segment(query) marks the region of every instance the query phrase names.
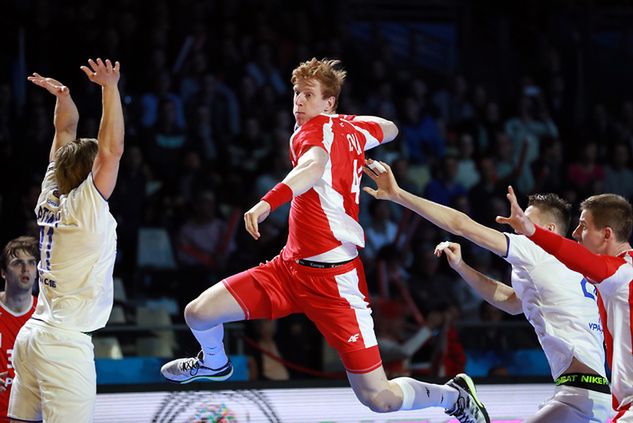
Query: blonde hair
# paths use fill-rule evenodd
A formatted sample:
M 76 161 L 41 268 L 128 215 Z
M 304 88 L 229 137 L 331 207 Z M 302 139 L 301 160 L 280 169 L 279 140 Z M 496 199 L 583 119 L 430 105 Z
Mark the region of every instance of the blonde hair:
M 80 138 L 66 144 L 57 150 L 55 157 L 55 175 L 60 195 L 68 193 L 86 179 L 92 169 L 93 163 L 98 150 L 97 140 L 90 138 Z
M 294 85 L 301 81 L 313 79 L 319 81 L 322 93 L 324 99 L 331 97 L 335 97 L 335 102 L 332 110 L 335 111 L 338 105 L 338 100 L 347 72 L 341 69 L 334 68 L 341 63 L 340 60 L 326 59 L 326 58 L 319 60 L 313 57 L 311 60 L 300 63 L 300 65 L 292 71 L 291 83 Z

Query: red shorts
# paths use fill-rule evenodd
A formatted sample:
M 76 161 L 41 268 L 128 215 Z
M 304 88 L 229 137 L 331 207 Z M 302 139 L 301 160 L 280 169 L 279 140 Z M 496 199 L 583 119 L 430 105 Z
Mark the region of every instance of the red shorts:
M 241 306 L 247 319 L 275 319 L 294 313 L 304 313 L 317 327 L 332 348 L 336 349 L 347 371 L 354 373 L 369 373 L 382 365 L 369 306 L 367 288 L 362 262 L 358 257 L 350 262 L 334 268 L 321 269 L 304 266 L 291 261 L 285 261 L 278 256 L 270 261 L 225 279 L 223 283 Z

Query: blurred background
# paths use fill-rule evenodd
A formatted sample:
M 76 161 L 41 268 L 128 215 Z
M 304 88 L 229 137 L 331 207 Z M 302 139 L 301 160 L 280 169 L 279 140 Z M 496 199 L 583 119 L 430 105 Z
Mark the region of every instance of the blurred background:
M 555 192 L 574 204 L 594 193 L 613 192 L 632 199 L 633 87 L 629 80 L 633 66 L 633 3 L 629 1 L 546 1 L 512 2 L 452 0 L 352 0 L 296 2 L 276 0 L 82 1 L 4 0 L 0 22 L 0 192 L 0 242 L 28 233 L 38 236 L 33 213 L 52 138 L 54 97 L 27 84 L 26 77 L 34 71 L 67 83 L 80 111 L 79 137 L 96 137 L 101 111 L 99 87 L 88 82 L 79 68 L 89 58 L 108 58 L 121 61 L 121 86 L 126 118 L 126 149 L 111 209 L 118 222 L 119 245 L 115 274 L 115 306 L 108 326 L 94 335 L 101 392 L 109 385 L 161 383 L 159 365 L 172 357 L 196 355 L 197 347 L 181 316 L 186 303 L 222 278 L 274 257 L 286 241 L 288 206 L 275 212 L 261 227 L 262 238 L 255 243 L 243 229 L 242 214 L 289 171 L 288 141 L 293 129 L 290 71 L 300 62 L 315 57 L 339 58 L 348 72 L 339 107 L 341 113 L 378 115 L 396 122 L 401 130 L 397 140 L 368 154 L 391 164 L 401 185 L 419 195 L 459 209 L 483 224 L 497 227 L 493 217 L 508 212 L 504 195 L 508 183 L 515 187 L 524 205 L 528 193 Z M 465 370 L 473 376 L 515 381 L 517 376 L 552 382 L 548 367 L 533 330 L 522 315 L 511 317 L 483 302 L 433 251 L 434 244 L 452 237 L 399 207 L 361 194 L 361 222 L 366 231 L 367 247 L 362 251 L 388 374 L 444 379 Z M 342 367 L 313 325 L 304 316 L 291 316 L 275 322 L 251 322 L 228 325 L 227 344 L 237 364 L 236 380 L 344 380 Z M 509 283 L 509 265 L 491 254 L 461 239 L 466 260 L 483 273 Z

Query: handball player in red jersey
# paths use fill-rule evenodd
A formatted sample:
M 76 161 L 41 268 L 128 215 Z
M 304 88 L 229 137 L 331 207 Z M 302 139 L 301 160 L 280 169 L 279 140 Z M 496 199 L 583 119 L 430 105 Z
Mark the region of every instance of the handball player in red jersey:
M 405 377 L 387 381 L 376 340 L 363 267 L 357 249 L 364 247 L 364 231 L 358 222 L 360 187 L 366 151 L 394 139 L 399 131 L 393 122 L 377 117 L 336 114 L 338 99 L 347 72 L 337 69 L 338 61 L 312 59 L 301 64 L 291 73 L 294 95 L 293 106 L 296 128 L 290 139 L 290 158 L 294 169 L 244 215 L 246 230 L 257 240 L 260 236 L 258 226 L 280 205 L 291 201 L 288 241 L 278 256 L 267 262 L 226 279 L 208 289 L 185 308 L 185 319 L 202 348 L 197 357 L 174 360 L 164 365 L 160 372 L 171 382 L 186 383 L 201 379 L 221 381 L 231 377 L 232 367 L 223 348 L 223 323 L 248 319 L 275 319 L 294 313 L 303 313 L 312 320 L 331 346 L 337 351 L 345 367 L 351 386 L 361 403 L 377 412 L 419 409 L 435 406 L 442 407 L 462 422 L 489 422 L 487 412 L 477 398 L 473 382 L 465 375 L 459 375 L 444 385 L 433 385 Z
M 37 273 L 37 258 L 39 254 L 38 243 L 35 238 L 28 236 L 22 236 L 8 242 L 4 248 L 0 260 L 0 272 L 5 284 L 4 292 L 0 292 L 0 370 L 7 372 L 4 385 L 7 389 L 0 393 L 0 422 L 9 421 L 7 415 L 11 384 L 15 375 L 12 359 L 15 339 L 20 329 L 33 314 L 37 303 L 37 298 L 33 296 L 32 292 Z

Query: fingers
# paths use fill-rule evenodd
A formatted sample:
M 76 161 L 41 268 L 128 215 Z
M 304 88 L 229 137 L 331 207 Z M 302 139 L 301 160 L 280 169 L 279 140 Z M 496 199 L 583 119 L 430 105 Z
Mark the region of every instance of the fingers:
M 498 215 L 495 219 L 497 223 L 504 224 L 510 224 L 510 218 L 499 216 Z
M 448 247 L 450 243 L 447 241 L 442 241 L 444 242 L 440 242 L 435 248 L 434 253 L 437 257 L 441 256 L 442 252 Z
M 387 164 L 383 162 L 377 161 L 367 158 L 363 166 L 363 170 L 365 174 L 366 174 L 371 178 L 375 180 L 375 177 L 381 176 L 387 174 L 390 168 Z
M 97 60 L 89 59 L 88 60 L 89 69 L 94 73 L 98 73 L 100 71 L 109 72 L 107 73 L 115 72 L 119 72 L 120 68 L 120 63 L 116 60 L 113 66 L 111 59 L 107 59 L 104 61 L 100 58 L 95 59 Z
M 364 191 L 372 196 L 372 197 L 377 198 L 377 192 L 375 189 L 368 187 L 363 187 L 363 191 Z
M 27 80 L 45 89 L 56 96 L 64 94 L 64 95 L 68 94 L 68 88 L 60 82 L 52 78 L 42 76 L 35 72 L 32 75 L 27 77 Z
M 373 180 L 376 181 L 376 179 L 379 175 L 366 165 L 363 165 L 363 172 L 369 177 Z
M 512 205 L 517 205 L 518 207 L 518 202 L 512 186 L 508 186 L 508 192 L 506 195 L 506 196 L 511 204 Z
M 97 73 L 94 72 L 86 66 L 80 66 L 80 68 L 86 75 L 91 81 Z
M 373 159 L 369 159 L 367 160 L 366 161 L 366 166 L 372 170 L 378 175 L 383 174 L 381 173 L 386 173 L 387 169 L 386 168 L 381 162 L 372 160 Z
M 256 240 L 260 239 L 260 234 L 258 230 L 258 225 L 257 220 L 252 213 L 247 212 L 244 216 L 245 223 L 245 227 L 248 233 Z
M 5 371 L 0 373 L 0 392 L 4 392 L 7 388 L 7 382 L 6 378 L 8 375 L 8 371 Z

